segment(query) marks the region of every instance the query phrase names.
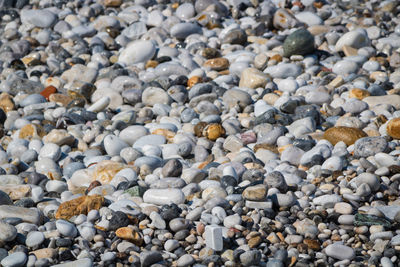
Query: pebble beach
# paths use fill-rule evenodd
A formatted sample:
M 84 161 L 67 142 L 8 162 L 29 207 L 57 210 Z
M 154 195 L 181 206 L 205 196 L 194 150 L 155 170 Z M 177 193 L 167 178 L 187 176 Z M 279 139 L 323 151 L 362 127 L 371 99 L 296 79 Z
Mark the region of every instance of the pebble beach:
M 400 266 L 400 2 L 396 0 L 148 0 L 0 0 L 0 266 L 5 267 L 126 267 L 220 267 L 323 267 Z

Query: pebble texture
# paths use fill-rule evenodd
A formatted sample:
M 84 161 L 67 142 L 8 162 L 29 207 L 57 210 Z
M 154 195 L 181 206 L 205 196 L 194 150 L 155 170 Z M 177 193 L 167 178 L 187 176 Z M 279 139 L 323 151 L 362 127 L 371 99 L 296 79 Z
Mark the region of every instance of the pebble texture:
M 77 1 L 0 0 L 0 266 L 60 266 L 198 266 L 353 266 L 399 266 L 400 233 L 398 227 L 400 220 L 399 180 L 400 174 L 400 26 L 398 1 L 238 0 L 151 1 L 93 0 Z

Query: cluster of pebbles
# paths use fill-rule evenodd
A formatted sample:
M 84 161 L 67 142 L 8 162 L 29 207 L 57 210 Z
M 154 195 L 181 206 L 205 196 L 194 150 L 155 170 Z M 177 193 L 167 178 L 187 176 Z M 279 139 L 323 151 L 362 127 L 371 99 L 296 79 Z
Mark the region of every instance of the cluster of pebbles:
M 396 0 L 340 0 L 336 1 L 312 0 L 187 0 L 183 1 L 145 0 L 124 1 L 120 0 L 0 0 L 0 124 L 0 265 L 6 267 L 87 266 L 299 266 L 398 266 L 400 262 L 400 3 Z

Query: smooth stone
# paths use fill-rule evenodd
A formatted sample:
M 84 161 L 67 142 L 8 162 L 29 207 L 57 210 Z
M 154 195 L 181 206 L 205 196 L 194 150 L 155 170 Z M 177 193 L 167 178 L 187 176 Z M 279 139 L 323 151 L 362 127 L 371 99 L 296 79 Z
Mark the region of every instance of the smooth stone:
M 356 62 L 348 60 L 343 60 L 339 61 L 333 66 L 332 71 L 334 73 L 340 75 L 356 74 L 359 68 L 358 64 Z
M 396 95 L 391 95 L 373 96 L 369 96 L 362 99 L 362 101 L 366 102 L 368 104 L 370 108 L 372 108 L 378 105 L 384 104 L 388 104 L 393 106 L 396 110 L 399 110 L 400 108 L 400 95 L 398 95 L 394 94 Z
M 168 205 L 173 203 L 176 204 L 183 204 L 185 200 L 185 196 L 182 191 L 181 189 L 174 189 L 170 188 L 168 189 L 149 189 L 145 192 L 143 196 L 143 200 L 144 202 L 153 204 L 158 205 L 164 205 L 168 204 Z
M 288 36 L 285 40 L 283 46 L 284 51 L 284 55 L 285 57 L 289 57 L 293 55 L 304 55 L 312 53 L 315 49 L 314 44 L 314 37 L 308 30 L 304 29 L 299 29 Z M 306 12 L 304 13 L 308 13 L 310 12 Z
M 176 10 L 175 15 L 179 18 L 183 20 L 186 20 L 191 18 L 194 17 L 195 13 L 195 11 L 194 7 L 192 3 L 182 3 Z
M 115 135 L 109 135 L 104 138 L 104 148 L 108 155 L 112 156 L 116 156 L 120 154 L 121 150 L 127 147 L 129 147 L 129 145 Z
M 171 252 L 178 248 L 180 246 L 179 241 L 172 239 L 170 239 L 166 241 L 164 245 L 164 249 L 169 252 Z
M 128 44 L 127 47 L 123 50 L 119 56 L 118 61 L 123 64 L 126 65 L 130 65 L 135 64 L 141 62 L 146 62 L 151 59 L 154 55 L 156 51 L 156 47 L 152 41 L 143 41 L 139 40 L 141 41 L 135 41 Z
M 354 30 L 356 31 L 351 31 L 346 33 L 342 35 L 335 45 L 335 49 L 337 52 L 342 51 L 344 46 L 349 46 L 353 48 L 361 48 L 369 45 L 370 42 L 367 35 L 365 31 L 359 30 Z
M 145 251 L 140 253 L 140 260 L 141 266 L 146 267 L 150 266 L 154 264 L 163 260 L 162 254 L 160 252 L 156 251 Z
M 40 245 L 45 239 L 45 237 L 43 233 L 38 231 L 33 231 L 35 232 L 30 232 L 27 236 L 27 238 L 25 242 L 26 246 L 30 247 L 34 247 Z
M 398 139 L 400 139 L 400 118 L 396 118 L 392 119 L 388 122 L 386 127 L 387 133 L 387 134 L 393 138 Z M 380 151 L 378 152 L 382 152 L 384 151 Z
M 64 236 L 69 237 L 75 237 L 78 233 L 77 229 L 76 228 L 73 224 L 68 222 L 64 220 L 57 220 L 56 223 L 57 230 Z
M 32 223 L 37 225 L 41 225 L 40 224 L 42 220 L 42 216 L 40 212 L 38 210 L 8 205 L 3 205 L 1 206 L 0 207 L 0 219 L 8 218 L 10 217 L 14 217 L 19 218 L 25 222 Z
M 7 242 L 11 241 L 15 239 L 17 235 L 17 231 L 15 227 L 5 222 L 0 221 L 0 241 L 5 242 Z
M 296 19 L 308 25 L 308 26 L 319 25 L 323 24 L 323 20 L 316 14 L 312 12 L 306 11 L 302 11 L 304 12 L 300 12 L 295 15 Z
M 328 256 L 339 260 L 352 260 L 355 256 L 355 252 L 353 248 L 346 246 L 340 243 L 335 243 L 326 247 L 325 251 Z
M 2 266 L 9 267 L 17 267 L 24 266 L 27 260 L 27 255 L 23 252 L 15 252 L 2 259 L 1 262 L 0 262 Z
M 342 198 L 338 195 L 324 195 L 317 197 L 313 199 L 313 203 L 317 205 L 325 206 L 329 206 L 333 207 L 335 204 L 342 201 Z
M 347 146 L 354 144 L 358 139 L 368 136 L 361 130 L 356 128 L 341 126 L 337 126 L 339 127 L 333 127 L 326 130 L 323 137 L 327 140 L 333 145 L 336 145 L 338 142 L 343 141 Z
M 157 87 L 148 87 L 143 91 L 142 96 L 142 102 L 147 105 L 149 106 L 153 106 L 156 104 L 163 104 L 168 105 L 172 102 L 170 97 L 165 90 L 162 89 Z
M 259 87 L 264 88 L 267 83 L 269 80 L 269 76 L 261 71 L 254 68 L 247 68 L 242 71 L 240 80 L 239 85 L 239 87 L 245 87 L 254 89 Z
M 75 266 L 84 267 L 92 267 L 93 265 L 93 261 L 89 258 L 82 258 L 84 259 L 79 259 L 77 260 L 64 263 L 55 265 L 52 266 L 54 267 L 77 267 Z
M 129 126 L 121 131 L 118 137 L 123 141 L 127 143 L 127 144 L 131 146 L 140 138 L 149 134 L 149 130 L 145 127 L 140 125 L 131 125 L 133 126 Z
M 193 23 L 177 23 L 179 24 L 175 24 L 170 30 L 171 36 L 175 37 L 179 39 L 184 39 L 188 36 L 192 34 L 201 34 L 202 32 L 202 28 L 197 25 Z
M 380 188 L 380 183 L 378 178 L 375 174 L 367 173 L 361 173 L 361 174 L 351 180 L 350 183 L 354 183 L 355 187 L 359 187 L 362 183 L 368 184 L 371 189 L 371 190 L 376 191 Z
M 207 225 L 205 228 L 205 239 L 206 245 L 207 247 L 212 249 L 215 251 L 222 251 L 223 249 L 223 241 L 222 230 L 223 228 L 217 225 Z
M 32 10 L 28 9 L 24 9 L 22 10 L 21 11 L 21 20 L 23 23 L 27 23 L 32 24 L 37 27 L 43 28 L 47 28 L 52 26 L 57 21 L 57 17 L 54 13 L 49 10 L 44 9 Z
M 354 145 L 354 156 L 367 158 L 367 157 L 376 155 L 377 153 L 384 152 L 387 150 L 388 144 L 384 137 L 366 137 L 365 138 L 361 138 L 356 141 Z
M 195 260 L 192 255 L 188 254 L 184 254 L 184 255 L 180 257 L 177 261 L 177 265 L 178 267 L 182 267 L 191 266 L 195 261 Z
M 300 160 L 304 153 L 304 151 L 299 148 L 292 146 L 287 148 L 281 153 L 281 159 L 282 161 L 286 161 L 293 165 L 297 165 L 296 166 L 300 164 Z
M 235 89 L 230 89 L 225 92 L 222 98 L 225 104 L 230 108 L 235 107 L 233 106 L 238 105 L 242 108 L 244 108 L 252 103 L 252 101 L 251 97 L 248 93 L 243 90 Z
M 134 142 L 133 147 L 133 148 L 137 149 L 142 150 L 145 145 L 162 145 L 166 143 L 166 139 L 164 136 L 160 135 L 147 135 L 139 138 Z
M 267 67 L 264 71 L 264 73 L 266 73 L 270 75 L 274 78 L 279 78 L 283 79 L 291 77 L 295 77 L 299 76 L 302 72 L 302 71 L 301 67 L 293 63 L 280 63 L 279 65 Z

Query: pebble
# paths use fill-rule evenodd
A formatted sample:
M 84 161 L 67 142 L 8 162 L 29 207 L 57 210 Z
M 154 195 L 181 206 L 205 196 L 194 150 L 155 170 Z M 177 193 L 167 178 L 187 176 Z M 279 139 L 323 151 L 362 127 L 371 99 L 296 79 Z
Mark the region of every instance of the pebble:
M 355 252 L 353 248 L 349 247 L 339 243 L 335 243 L 326 247 L 325 251 L 328 256 L 340 260 L 352 260 L 355 256 Z

